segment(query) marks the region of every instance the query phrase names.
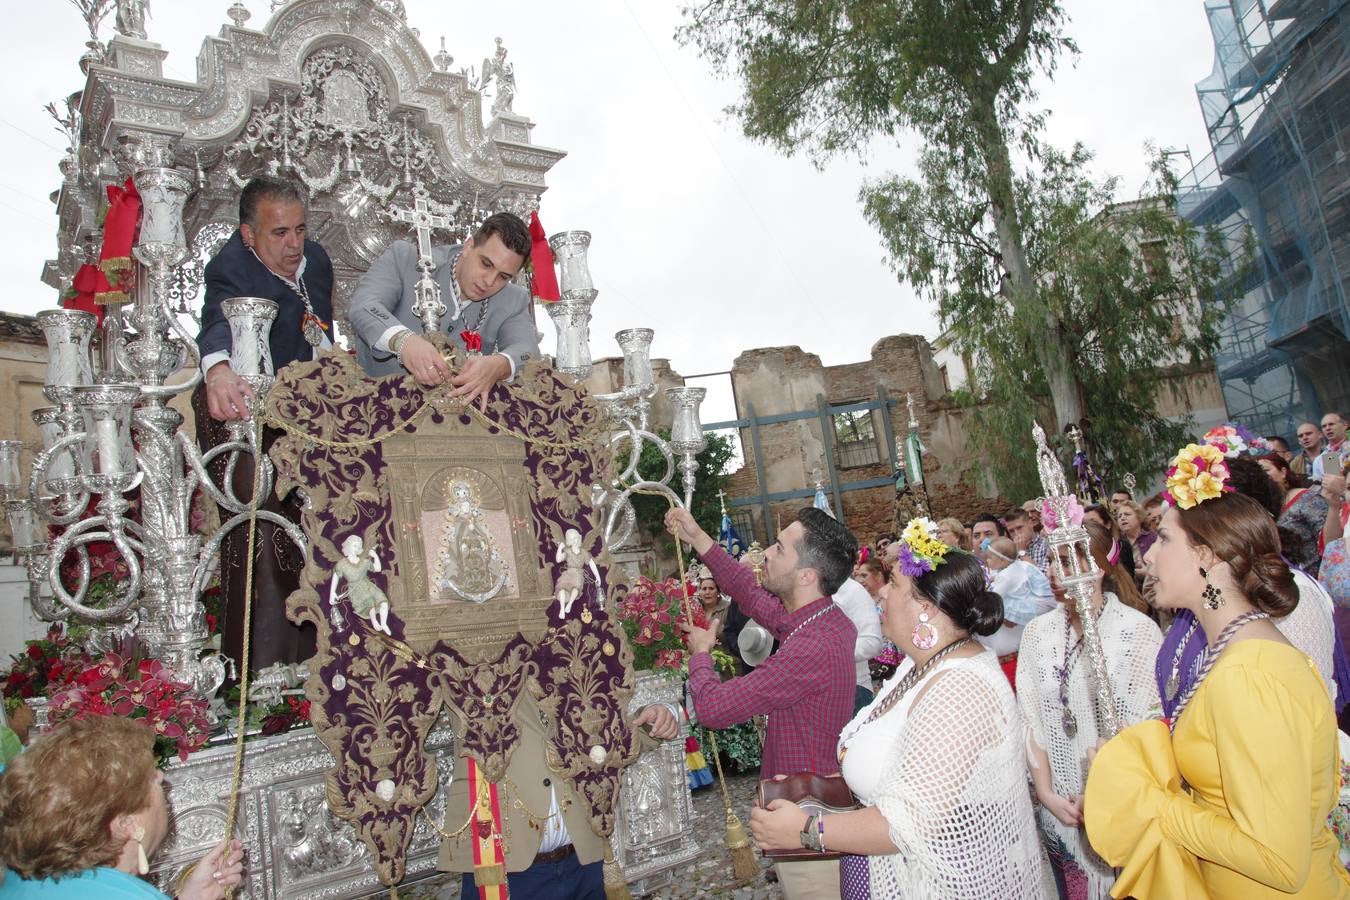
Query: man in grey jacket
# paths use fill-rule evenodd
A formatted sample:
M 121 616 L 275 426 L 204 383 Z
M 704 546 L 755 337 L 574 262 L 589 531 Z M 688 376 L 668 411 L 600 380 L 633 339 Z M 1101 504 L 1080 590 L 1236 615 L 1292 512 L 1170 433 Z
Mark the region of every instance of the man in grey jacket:
M 421 335 L 422 323 L 412 311 L 419 274 L 416 248 L 407 241 L 395 241 L 361 278 L 349 307 L 349 318 L 356 335 L 357 359 L 368 374 L 378 376 L 405 370 L 426 387 L 450 382 L 455 388 L 451 395 L 484 404 L 492 384 L 511 379 L 522 364 L 539 355 L 538 337 L 531 314 L 529 291 L 511 283 L 530 255 L 530 237 L 525 223 L 512 213 L 498 213 L 488 217 L 464 245 L 432 248 L 433 272 L 448 310 L 441 325 L 455 344 L 467 350 L 466 341 L 481 345 L 482 356 L 469 358 L 461 371 L 453 376 L 443 355 Z

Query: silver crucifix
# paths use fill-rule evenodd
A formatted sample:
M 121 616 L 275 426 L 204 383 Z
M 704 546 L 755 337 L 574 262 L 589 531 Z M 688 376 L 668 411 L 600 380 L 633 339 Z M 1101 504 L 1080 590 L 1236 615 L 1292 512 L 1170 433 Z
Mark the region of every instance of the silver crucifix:
M 407 223 L 416 231 L 418 254 L 418 267 L 422 275 L 415 287 L 414 314 L 420 318 L 427 333 L 440 331 L 440 320 L 448 310 L 442 299 L 440 288 L 432 275 L 433 266 L 431 236 L 432 229 L 449 229 L 453 224 L 458 204 L 446 206 L 431 199 L 425 189 L 416 191 L 413 208 L 399 207 L 390 208 L 387 214 L 392 220 Z M 459 314 L 458 303 L 452 317 Z

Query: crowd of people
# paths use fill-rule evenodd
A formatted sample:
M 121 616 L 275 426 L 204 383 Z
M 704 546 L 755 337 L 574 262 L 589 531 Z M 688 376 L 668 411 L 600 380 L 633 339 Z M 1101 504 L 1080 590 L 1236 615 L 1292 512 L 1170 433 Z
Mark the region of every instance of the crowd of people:
M 961 519 L 913 520 L 900 535 L 883 534 L 854 554 L 851 578 L 838 574 L 855 541 L 844 527 L 809 508 L 777 538 L 760 583 L 679 510 L 667 522 L 708 563 L 720 605 L 704 604 L 719 619 L 742 612 L 771 631 L 779 650 L 735 679 L 715 678 L 698 654 L 719 639 L 712 632 L 691 628 L 691 700 L 698 714 L 723 725 L 766 714 L 764 780 L 806 771 L 845 780 L 858 808 L 823 812 L 779 798 L 751 813 L 753 839 L 765 852 L 821 851 L 776 865 L 786 897 L 1061 897 L 1350 897 L 1350 838 L 1341 794 L 1343 741 L 1337 717 L 1350 697 L 1350 673 L 1337 624 L 1350 603 L 1344 532 L 1347 516 L 1345 419 L 1334 413 L 1298 429 L 1300 453 L 1231 425 L 1211 432 L 1172 459 L 1164 491 L 1140 499 L 1121 489 L 1075 512 L 1088 537 L 1075 548 L 1053 538 L 1043 499 Z M 904 658 L 889 677 L 859 691 L 849 719 L 846 690 L 867 645 L 855 614 L 826 599 L 858 588 L 873 601 L 888 652 Z M 1065 572 L 1099 572 L 1089 605 L 1108 683 L 1104 702 L 1085 643 L 1082 613 L 1064 590 Z M 1110 702 L 1118 733 L 1112 736 L 1103 703 Z

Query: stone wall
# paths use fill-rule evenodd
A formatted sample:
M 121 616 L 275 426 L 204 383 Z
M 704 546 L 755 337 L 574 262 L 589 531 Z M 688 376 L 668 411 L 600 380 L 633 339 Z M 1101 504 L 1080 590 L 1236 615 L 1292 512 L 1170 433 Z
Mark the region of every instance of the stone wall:
M 905 398 L 912 396 L 920 434 L 927 451 L 924 457 L 925 475 L 933 492 L 935 512 L 967 518 L 987 509 L 1001 511 L 1010 504 L 999 497 L 980 460 L 969 455 L 960 412 L 946 401 L 944 386 L 927 340 L 914 334 L 882 337 L 872 347 L 867 361 L 825 367 L 817 356 L 794 346 L 748 350 L 737 357 L 732 370 L 738 417 L 765 416 L 817 410 L 819 396 L 835 406 L 878 400 L 883 391 L 892 404 L 888 413 L 874 410 L 872 423 L 880 462 L 836 469 L 840 484 L 889 477 L 892 473 L 884 416 L 889 416 L 892 434 L 899 440 L 907 433 L 910 413 Z M 828 481 L 819 417 L 811 417 L 759 427 L 765 494 L 812 488 L 816 476 Z M 842 492 L 843 520 L 865 543 L 894 528 L 895 491 L 890 485 Z M 746 466 L 732 475 L 727 490 L 731 498 L 750 498 L 759 494 L 749 428 L 740 431 Z M 770 536 L 794 518 L 798 508 L 811 502 L 806 498 L 772 503 L 766 529 L 758 504 L 753 507 L 758 533 Z

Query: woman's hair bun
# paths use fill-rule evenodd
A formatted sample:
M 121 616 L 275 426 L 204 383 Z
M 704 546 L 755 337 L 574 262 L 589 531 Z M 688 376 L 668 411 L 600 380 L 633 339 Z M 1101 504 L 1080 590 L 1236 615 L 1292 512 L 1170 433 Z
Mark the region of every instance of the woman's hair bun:
M 948 553 L 945 563 L 917 579 L 917 588 L 926 597 L 933 601 L 956 626 L 975 635 L 987 635 L 995 633 L 1003 624 L 1003 602 L 1000 595 L 987 589 L 984 570 L 977 559 L 969 553 L 953 550 Z
M 1241 585 L 1248 598 L 1263 611 L 1276 618 L 1286 616 L 1296 608 L 1299 600 L 1298 588 L 1290 568 L 1278 554 L 1264 553 L 1251 559 Z
M 967 621 L 960 623 L 970 634 L 985 636 L 996 633 L 1003 625 L 1004 619 L 1003 601 L 1001 595 L 989 590 L 982 590 L 976 596 L 968 611 Z

